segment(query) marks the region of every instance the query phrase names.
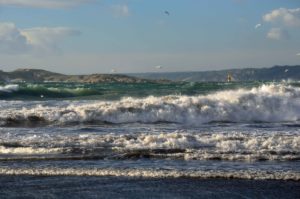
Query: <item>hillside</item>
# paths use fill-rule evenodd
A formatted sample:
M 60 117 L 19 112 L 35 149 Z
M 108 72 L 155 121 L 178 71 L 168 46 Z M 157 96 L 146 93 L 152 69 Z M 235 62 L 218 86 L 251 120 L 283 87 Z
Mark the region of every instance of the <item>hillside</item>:
M 135 77 L 125 76 L 127 75 L 111 74 L 102 74 L 80 75 L 66 75 L 52 72 L 44 70 L 34 69 L 20 69 L 10 72 L 0 71 L 0 82 L 48 82 L 46 81 L 53 82 L 68 82 L 91 83 L 114 82 L 129 83 L 133 83 L 150 82 L 156 80 L 147 80 Z
M 181 81 L 204 82 L 208 81 L 213 82 L 219 82 L 226 81 L 227 77 L 227 74 L 231 74 L 234 81 L 280 81 L 285 79 L 300 80 L 300 65 L 295 66 L 276 66 L 269 68 L 256 68 L 234 69 L 214 71 L 194 72 L 181 72 L 159 73 L 151 73 L 129 74 L 125 75 L 115 74 L 102 74 L 80 75 L 68 75 L 37 69 L 20 69 L 10 72 L 5 72 L 0 70 L 0 82 L 68 82 L 91 83 L 113 82 L 126 83 L 158 82 L 175 81 Z
M 215 71 L 193 72 L 183 72 L 161 73 L 150 73 L 130 74 L 133 76 L 141 78 L 152 79 L 166 79 L 176 81 L 184 81 L 203 82 L 208 81 L 215 82 L 226 81 L 227 77 L 227 74 L 231 74 L 234 81 L 279 81 L 285 79 L 300 80 L 300 64 L 295 66 L 276 66 L 269 68 L 257 68 L 235 69 L 223 70 Z

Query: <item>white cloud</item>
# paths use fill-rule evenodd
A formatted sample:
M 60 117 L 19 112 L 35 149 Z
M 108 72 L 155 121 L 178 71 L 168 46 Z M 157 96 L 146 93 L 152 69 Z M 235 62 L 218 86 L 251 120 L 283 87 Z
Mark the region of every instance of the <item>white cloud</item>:
M 255 25 L 255 29 L 257 29 L 261 27 L 263 25 L 259 23 Z
M 289 9 L 285 8 L 277 8 L 279 9 L 275 9 L 268 13 L 263 16 L 263 21 L 266 23 L 271 23 L 273 26 L 267 34 L 267 38 L 276 40 L 285 39 L 289 39 L 289 32 L 291 29 L 300 27 L 300 8 Z M 274 25 L 277 25 L 275 29 Z
M 70 28 L 64 27 L 38 27 L 27 29 L 18 29 L 14 23 L 0 23 L 0 52 L 5 54 L 18 53 L 24 54 L 34 52 L 42 53 L 47 52 L 54 52 L 59 49 L 59 44 L 64 38 L 75 35 L 79 34 L 79 31 L 74 30 Z
M 22 34 L 26 37 L 28 43 L 36 50 L 41 51 L 39 50 L 46 51 L 54 51 L 58 49 L 58 46 L 61 41 L 65 38 L 69 36 L 79 35 L 79 31 L 74 30 L 66 27 L 56 27 L 52 28 L 46 27 L 38 27 L 34 28 L 21 30 Z
M 292 9 L 280 8 L 274 10 L 269 13 L 268 13 L 263 16 L 263 20 L 266 22 L 279 23 L 285 25 L 283 26 L 295 27 L 300 26 L 300 8 Z
M 289 37 L 289 35 L 287 31 L 283 30 L 280 28 L 272 28 L 267 34 L 267 38 L 277 40 L 284 39 L 288 39 Z
M 0 5 L 5 5 L 20 6 L 31 7 L 50 8 L 62 8 L 75 6 L 84 3 L 90 2 L 93 0 L 0 0 Z
M 130 15 L 130 13 L 129 9 L 127 5 L 113 5 L 112 8 L 114 16 L 119 17 L 126 17 Z
M 0 23 L 0 52 L 4 52 L 9 54 L 12 53 L 17 53 L 26 51 L 30 48 L 27 42 L 27 40 L 26 38 L 20 31 L 13 23 Z

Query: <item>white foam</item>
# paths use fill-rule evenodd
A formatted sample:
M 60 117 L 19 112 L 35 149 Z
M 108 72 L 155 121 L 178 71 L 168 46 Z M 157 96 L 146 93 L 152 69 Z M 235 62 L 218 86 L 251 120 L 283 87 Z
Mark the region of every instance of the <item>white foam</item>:
M 62 151 L 62 149 L 60 148 L 46 148 L 28 147 L 8 147 L 0 146 L 0 155 L 5 154 L 12 154 L 17 155 L 15 154 L 22 155 L 26 155 L 31 154 L 29 155 L 46 154 L 52 154 L 61 153 Z
M 251 170 L 229 171 L 212 170 L 210 171 L 192 170 L 165 170 L 143 169 L 92 169 L 70 168 L 18 168 L 14 169 L 10 168 L 0 168 L 0 175 L 23 175 L 46 176 L 106 176 L 129 177 L 134 177 L 157 178 L 178 178 L 183 177 L 200 178 L 204 179 L 209 178 L 226 178 L 244 179 L 267 180 L 291 180 L 300 181 L 300 173 L 291 171 L 269 171 Z
M 269 85 L 263 85 L 258 88 L 233 90 L 217 92 L 213 94 L 194 96 L 171 96 L 155 97 L 151 96 L 146 98 L 140 99 L 130 97 L 115 101 L 109 101 L 63 102 L 52 105 L 39 103 L 27 109 L 25 101 L 22 108 L 18 108 L 12 107 L 4 109 L 0 114 L 1 121 L 7 118 L 14 119 L 20 121 L 25 121 L 32 116 L 40 117 L 49 122 L 65 123 L 72 122 L 102 122 L 121 123 L 142 122 L 146 123 L 161 122 L 171 122 L 197 126 L 209 122 L 218 121 L 241 122 L 254 122 L 258 121 L 265 122 L 273 122 L 300 121 L 300 88 L 289 86 L 282 84 L 273 84 Z
M 173 132 L 175 133 L 164 133 L 157 135 L 142 134 L 135 138 L 123 136 L 114 140 L 115 148 L 122 150 L 137 150 L 169 149 L 183 149 L 186 151 L 176 154 L 169 154 L 172 156 L 177 156 L 186 159 L 197 159 L 202 160 L 211 159 L 234 160 L 243 160 L 247 161 L 258 160 L 295 160 L 300 159 L 300 135 L 276 134 L 271 135 L 263 134 L 255 134 L 235 133 L 233 132 L 229 133 L 201 134 L 203 133 L 196 134 L 192 134 Z
M 12 135 L 8 136 L 2 135 L 0 137 L 3 143 L 12 143 L 27 147 L 0 147 L 0 154 L 15 154 L 62 153 L 66 154 L 73 153 L 73 148 L 81 150 L 76 150 L 79 156 L 82 151 L 84 155 L 95 154 L 107 156 L 107 158 L 126 155 L 131 153 L 135 154 L 144 153 L 149 154 L 153 157 L 166 158 L 177 158 L 189 160 L 191 159 L 204 160 L 212 159 L 229 160 L 249 161 L 264 160 L 270 160 L 291 161 L 300 159 L 300 132 L 296 131 L 292 133 L 284 132 L 231 132 L 226 133 L 218 132 L 211 133 L 207 132 L 200 132 L 190 133 L 182 131 L 176 131 L 169 133 L 158 133 L 120 134 L 109 134 L 99 135 L 91 134 L 71 135 L 73 134 L 34 136 L 30 135 L 16 136 Z M 34 147 L 37 143 L 39 144 L 39 148 Z
M 4 92 L 9 93 L 16 91 L 20 88 L 18 87 L 20 86 L 13 84 L 10 85 L 0 86 L 0 92 Z

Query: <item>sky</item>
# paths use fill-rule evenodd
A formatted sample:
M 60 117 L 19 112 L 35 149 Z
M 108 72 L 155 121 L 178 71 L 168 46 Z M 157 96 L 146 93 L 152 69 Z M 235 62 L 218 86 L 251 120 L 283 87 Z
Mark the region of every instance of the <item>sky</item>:
M 276 65 L 295 65 L 300 64 L 300 0 L 0 0 L 0 70 L 11 71 L 20 68 L 36 68 L 69 74 L 163 72 L 219 70 L 228 68 L 269 67 Z

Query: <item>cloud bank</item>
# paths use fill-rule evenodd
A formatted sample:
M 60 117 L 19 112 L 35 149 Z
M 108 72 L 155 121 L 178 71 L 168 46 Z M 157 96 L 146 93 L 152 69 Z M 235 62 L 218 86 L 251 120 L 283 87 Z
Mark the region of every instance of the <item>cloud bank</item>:
M 22 34 L 20 30 L 12 23 L 0 23 L 0 52 L 5 53 L 11 54 L 12 53 L 17 53 L 26 51 L 30 48 L 27 42 L 27 38 L 23 35 Z
M 292 9 L 280 8 L 274 10 L 269 13 L 268 13 L 263 16 L 263 20 L 266 22 L 281 24 L 285 26 L 292 27 L 296 27 L 300 26 L 300 8 Z
M 70 7 L 85 3 L 91 2 L 93 0 L 0 0 L 0 6 L 6 5 L 15 6 L 33 7 L 42 8 L 51 8 L 49 9 L 58 8 L 63 8 Z
M 59 45 L 66 37 L 77 35 L 81 33 L 76 30 L 66 27 L 38 27 L 27 29 L 21 29 L 17 28 L 15 24 L 10 22 L 0 23 L 0 52 L 6 54 L 23 54 L 35 52 L 42 53 L 52 53 L 59 50 Z
M 275 25 L 276 26 L 271 28 L 267 34 L 267 38 L 275 40 L 288 39 L 290 38 L 289 33 L 288 31 L 291 29 L 300 27 L 300 8 L 290 9 L 284 8 L 281 8 L 273 10 L 272 11 L 264 15 L 263 16 L 263 20 L 265 23 L 269 23 L 273 26 Z

